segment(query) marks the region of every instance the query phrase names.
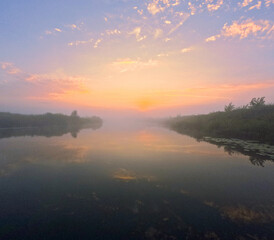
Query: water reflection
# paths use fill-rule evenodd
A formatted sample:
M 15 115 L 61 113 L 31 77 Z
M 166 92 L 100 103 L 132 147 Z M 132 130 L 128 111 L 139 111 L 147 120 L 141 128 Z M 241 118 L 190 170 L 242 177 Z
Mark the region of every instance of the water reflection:
M 265 144 L 254 141 L 246 141 L 238 139 L 231 139 L 217 138 L 205 137 L 201 140 L 217 145 L 219 147 L 223 147 L 225 152 L 226 152 L 230 155 L 241 154 L 249 156 L 249 158 L 250 162 L 254 165 L 261 166 L 263 167 L 266 161 L 270 161 L 274 162 L 274 146 L 272 145 Z
M 195 139 L 158 128 L 115 129 L 104 127 L 97 131 L 87 130 L 81 131 L 76 139 L 66 135 L 51 138 L 39 137 L 23 137 L 0 139 L 0 198 L 1 202 L 0 217 L 0 239 L 147 239 L 272 239 L 273 234 L 274 198 L 274 187 L 273 166 L 271 162 L 265 163 L 265 168 L 257 168 L 250 164 L 244 154 L 229 155 L 215 145 L 204 142 L 199 143 Z
M 102 127 L 102 123 L 103 122 L 99 121 L 91 124 L 90 123 L 88 127 L 82 128 L 77 126 L 73 127 L 66 127 L 68 126 L 62 127 L 61 126 L 45 127 L 15 128 L 6 128 L 0 129 L 0 139 L 3 138 L 15 137 L 28 136 L 33 136 L 31 137 L 38 136 L 45 136 L 47 137 L 62 136 L 68 133 L 70 133 L 73 138 L 77 138 L 77 134 L 83 129 L 91 129 L 96 130 Z

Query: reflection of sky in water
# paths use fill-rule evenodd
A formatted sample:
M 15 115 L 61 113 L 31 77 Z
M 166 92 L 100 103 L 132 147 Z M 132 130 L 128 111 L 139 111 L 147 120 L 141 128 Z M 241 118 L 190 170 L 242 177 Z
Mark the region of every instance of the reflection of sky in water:
M 0 182 L 2 205 L 0 217 L 0 237 L 7 236 L 11 239 L 30 239 L 32 233 L 35 240 L 40 232 L 47 232 L 46 239 L 62 239 L 61 232 L 64 240 L 69 236 L 88 238 L 96 236 L 100 239 L 110 239 L 114 235 L 119 239 L 202 239 L 248 239 L 257 237 L 259 239 L 271 239 L 274 216 L 274 190 L 273 163 L 266 163 L 264 168 L 252 165 L 246 156 L 241 155 L 231 156 L 215 146 L 205 142 L 198 143 L 195 139 L 158 128 L 147 128 L 118 130 L 103 128 L 97 131 L 84 130 L 75 139 L 68 135 L 50 138 L 40 137 L 25 137 L 0 139 Z

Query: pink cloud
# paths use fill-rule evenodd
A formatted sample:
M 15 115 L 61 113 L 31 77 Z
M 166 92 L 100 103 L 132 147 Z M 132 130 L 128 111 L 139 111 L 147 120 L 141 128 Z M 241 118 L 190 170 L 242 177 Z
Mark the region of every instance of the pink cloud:
M 67 75 L 62 71 L 56 71 L 52 73 L 43 74 L 39 74 L 27 73 L 16 67 L 15 67 L 13 63 L 6 62 L 2 62 L 0 65 L 3 71 L 7 74 L 14 77 L 18 83 L 26 83 L 25 88 L 32 88 L 32 96 L 26 96 L 29 97 L 34 97 L 41 96 L 46 98 L 51 96 L 64 95 L 74 93 L 74 94 L 81 93 L 89 92 L 89 87 L 88 89 L 87 84 L 90 79 L 82 76 L 71 76 Z
M 206 42 L 215 41 L 219 38 L 223 37 L 226 38 L 230 37 L 235 38 L 233 37 L 238 37 L 242 39 L 252 36 L 261 39 L 271 39 L 273 38 L 274 26 L 273 22 L 272 22 L 268 20 L 257 20 L 255 21 L 251 19 L 246 19 L 248 20 L 238 21 L 233 21 L 232 25 L 225 24 L 222 29 L 221 34 L 215 35 L 210 37 L 205 40 Z

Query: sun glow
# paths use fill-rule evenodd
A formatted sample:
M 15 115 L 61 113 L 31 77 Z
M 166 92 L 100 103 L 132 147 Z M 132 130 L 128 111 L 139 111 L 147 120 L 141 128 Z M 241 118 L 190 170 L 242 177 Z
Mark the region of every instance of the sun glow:
M 35 104 L 40 107 L 51 106 L 59 106 L 63 104 L 91 108 L 126 109 L 146 112 L 157 109 L 213 104 L 223 105 L 231 101 L 246 102 L 258 92 L 271 101 L 274 100 L 272 92 L 274 88 L 273 56 L 269 54 L 273 49 L 271 42 L 274 34 L 273 19 L 267 17 L 259 19 L 255 13 L 261 11 L 260 16 L 268 16 L 274 2 L 268 1 L 260 4 L 250 1 L 239 2 L 234 4 L 223 1 L 155 1 L 141 1 L 133 7 L 127 2 L 119 3 L 120 8 L 104 8 L 104 4 L 113 6 L 111 1 L 99 6 L 93 18 L 82 21 L 83 16 L 78 16 L 79 21 L 62 22 L 56 19 L 56 24 L 37 25 L 38 30 L 28 35 L 26 39 L 22 35 L 22 45 L 30 39 L 37 39 L 35 51 L 26 44 L 5 59 L 0 59 L 0 83 L 2 104 L 15 101 L 29 105 Z M 232 8 L 237 14 L 238 18 L 231 17 Z M 36 56 L 27 60 L 26 55 Z M 1 52 L 6 53 L 4 44 Z M 26 25 L 31 25 L 36 23 L 26 22 Z M 6 46 L 11 41 L 6 38 Z M 218 21 L 212 22 L 215 17 Z

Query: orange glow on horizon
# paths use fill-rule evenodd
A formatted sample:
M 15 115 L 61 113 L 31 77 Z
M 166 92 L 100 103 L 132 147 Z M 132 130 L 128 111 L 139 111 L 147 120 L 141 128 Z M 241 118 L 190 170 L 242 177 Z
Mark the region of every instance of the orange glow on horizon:
M 144 91 L 132 89 L 124 89 L 108 91 L 93 91 L 89 88 L 71 89 L 67 89 L 60 93 L 51 93 L 45 96 L 38 96 L 28 97 L 29 100 L 43 100 L 52 103 L 68 103 L 81 106 L 118 109 L 133 109 L 143 112 L 149 111 L 154 109 L 169 108 L 181 106 L 188 106 L 208 103 L 212 103 L 217 101 L 228 102 L 232 97 L 239 96 L 243 93 L 256 91 L 256 90 L 274 87 L 274 82 L 266 82 L 264 83 L 245 84 L 235 85 L 220 85 L 195 88 L 188 88 L 181 90 L 164 90 L 160 89 L 158 90 Z

